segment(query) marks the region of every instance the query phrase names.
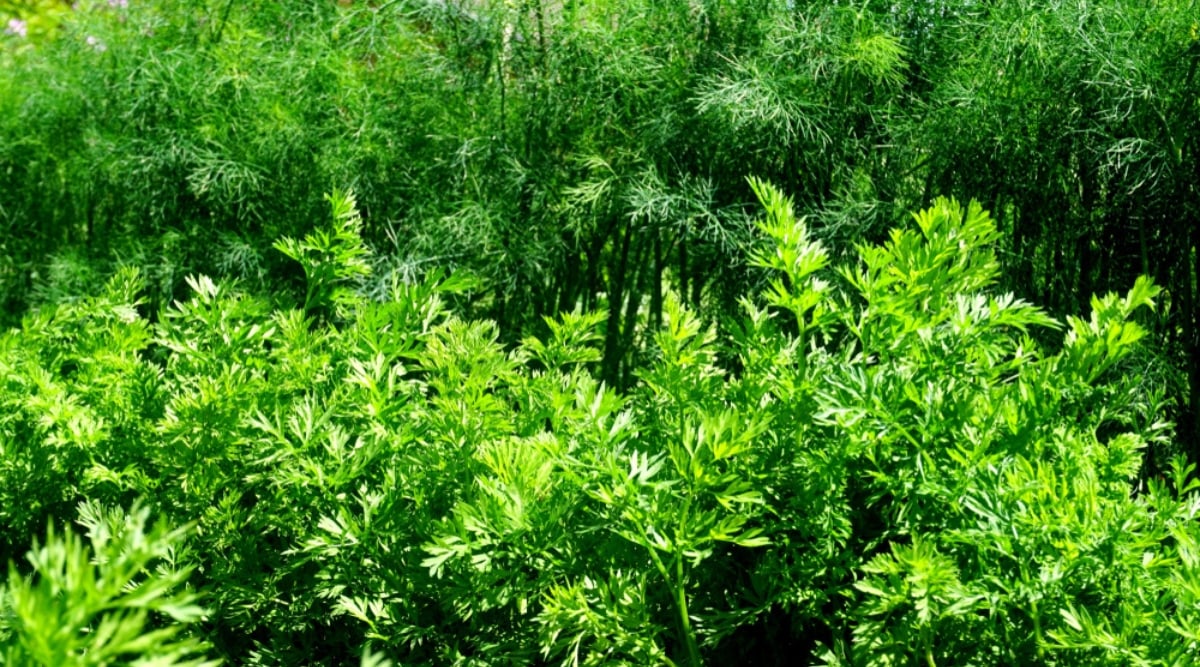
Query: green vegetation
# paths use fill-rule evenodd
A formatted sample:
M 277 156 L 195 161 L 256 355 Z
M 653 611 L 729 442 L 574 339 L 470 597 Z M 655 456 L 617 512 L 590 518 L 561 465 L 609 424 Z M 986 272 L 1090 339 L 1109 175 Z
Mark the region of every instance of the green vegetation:
M 0 665 L 846 665 L 1193 665 L 1200 645 L 1200 416 L 1200 244 L 1199 7 L 1193 2 L 799 2 L 787 0 L 523 2 L 227 0 L 187 3 L 0 1 L 0 253 L 0 566 Z

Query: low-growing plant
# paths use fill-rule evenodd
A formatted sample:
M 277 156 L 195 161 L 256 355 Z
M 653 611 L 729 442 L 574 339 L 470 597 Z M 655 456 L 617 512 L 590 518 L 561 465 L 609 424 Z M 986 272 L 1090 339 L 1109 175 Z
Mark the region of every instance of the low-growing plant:
M 50 301 L 0 340 L 0 450 L 3 538 L 7 549 L 29 543 L 30 532 L 84 499 L 118 505 L 136 496 L 173 524 L 196 524 L 173 557 L 192 588 L 205 591 L 210 613 L 189 630 L 231 664 L 335 664 L 376 656 L 413 665 L 691 665 L 803 659 L 829 665 L 1186 664 L 1194 636 L 1199 497 L 1192 469 L 1176 460 L 1167 481 L 1137 482 L 1145 446 L 1170 436 L 1148 393 L 1110 401 L 1126 387 L 1119 371 L 1144 334 L 1134 314 L 1153 305 L 1159 289 L 1143 278 L 1126 294 L 1097 297 L 1090 315 L 1060 323 L 1029 303 L 997 291 L 996 225 L 978 205 L 939 199 L 879 245 L 859 245 L 855 262 L 835 262 L 780 191 L 754 180 L 766 213 L 747 259 L 769 287 L 743 302 L 740 319 L 710 322 L 669 292 L 633 388 L 621 392 L 601 382 L 606 314 L 578 310 L 545 320 L 546 334 L 506 347 L 495 323 L 456 316 L 451 301 L 476 283 L 436 271 L 420 280 L 379 279 L 350 196 L 331 196 L 332 225 L 276 247 L 302 265 L 306 297 L 293 308 L 249 295 L 237 284 L 194 275 L 189 294 L 147 321 L 134 270 L 119 272 L 97 296 Z M 1060 349 L 1037 342 L 1065 331 Z

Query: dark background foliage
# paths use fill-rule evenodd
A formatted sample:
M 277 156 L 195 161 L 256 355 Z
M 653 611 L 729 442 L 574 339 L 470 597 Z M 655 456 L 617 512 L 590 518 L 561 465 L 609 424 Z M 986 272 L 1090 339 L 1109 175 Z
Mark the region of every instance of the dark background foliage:
M 1168 382 L 1183 442 L 1195 443 L 1197 415 L 1197 157 L 1196 7 L 1192 2 L 965 2 L 861 3 L 752 0 L 697 2 L 227 2 L 199 3 L 82 3 L 73 11 L 53 2 L 7 8 L 36 22 L 32 36 L 5 36 L 0 163 L 4 293 L 8 317 L 88 283 L 90 272 L 123 262 L 145 266 L 158 302 L 168 302 L 191 271 L 234 276 L 267 291 L 297 284 L 270 244 L 277 236 L 304 232 L 321 216 L 321 192 L 355 186 L 370 240 L 391 272 L 409 280 L 434 266 L 470 267 L 487 285 L 475 307 L 498 322 L 505 341 L 539 329 L 541 316 L 578 306 L 607 309 L 604 378 L 627 386 L 641 344 L 639 312 L 658 322 L 664 285 L 712 313 L 728 313 L 755 280 L 738 259 L 748 233 L 749 175 L 766 178 L 790 194 L 837 253 L 878 234 L 939 194 L 979 198 L 1005 230 L 1005 285 L 1061 314 L 1076 311 L 1093 293 L 1127 284 L 1136 275 L 1153 275 L 1170 295 L 1152 326 L 1161 343 L 1154 376 Z
M 1154 327 L 1171 382 L 1177 420 L 1186 442 L 1194 442 L 1197 422 L 1197 156 L 1196 7 L 1188 2 L 815 3 L 742 0 L 727 2 L 227 2 L 204 3 L 82 3 L 77 11 L 49 12 L 60 24 L 28 38 L 6 35 L 1 162 L 6 312 L 13 317 L 108 263 L 142 264 L 155 279 L 155 297 L 165 303 L 191 271 L 236 276 L 269 291 L 293 283 L 269 243 L 281 235 L 301 233 L 320 217 L 322 192 L 355 186 L 371 243 L 382 250 L 390 271 L 409 279 L 434 266 L 469 267 L 485 280 L 478 311 L 496 319 L 509 342 L 538 327 L 541 316 L 579 305 L 608 309 L 604 378 L 625 386 L 640 345 L 639 312 L 660 320 L 662 287 L 673 286 L 692 304 L 726 314 L 754 281 L 737 259 L 747 235 L 748 174 L 768 179 L 790 194 L 838 252 L 870 239 L 937 195 L 979 198 L 1006 230 L 1005 284 L 1061 314 L 1077 310 L 1091 294 L 1152 274 L 1171 294 Z M 38 15 L 20 3 L 8 12 Z

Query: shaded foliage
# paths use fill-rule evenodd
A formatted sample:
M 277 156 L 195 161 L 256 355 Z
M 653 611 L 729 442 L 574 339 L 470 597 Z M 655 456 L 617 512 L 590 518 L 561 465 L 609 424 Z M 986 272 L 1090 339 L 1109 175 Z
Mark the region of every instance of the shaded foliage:
M 751 236 L 749 174 L 768 179 L 790 193 L 837 256 L 943 195 L 978 198 L 997 215 L 1005 240 L 1005 284 L 1062 315 L 1084 306 L 1087 296 L 1151 274 L 1170 294 L 1152 326 L 1160 345 L 1139 364 L 1152 387 L 1163 387 L 1187 449 L 1200 425 L 1197 304 L 1195 65 L 1198 49 L 1195 2 L 965 2 L 865 3 L 738 0 L 731 2 L 226 2 L 203 3 L 7 3 L 0 13 L 34 26 L 33 33 L 4 35 L 0 84 L 0 223 L 4 240 L 0 271 L 8 314 L 78 292 L 91 269 L 137 264 L 151 284 L 150 301 L 161 306 L 183 293 L 183 277 L 195 271 L 238 278 L 259 292 L 298 287 L 301 276 L 269 248 L 279 236 L 304 237 L 322 209 L 321 191 L 354 186 L 368 242 L 380 249 L 375 294 L 383 294 L 391 274 L 408 281 L 437 265 L 468 269 L 483 280 L 470 311 L 495 319 L 506 345 L 544 329 L 542 317 L 579 308 L 606 310 L 602 375 L 613 386 L 629 386 L 663 316 L 663 294 L 673 288 L 685 302 L 710 314 L 735 315 L 739 297 L 758 287 L 738 251 Z

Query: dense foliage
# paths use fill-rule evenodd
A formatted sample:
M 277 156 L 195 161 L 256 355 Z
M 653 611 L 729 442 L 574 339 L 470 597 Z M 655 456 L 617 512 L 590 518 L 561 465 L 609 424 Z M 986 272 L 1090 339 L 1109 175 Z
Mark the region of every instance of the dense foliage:
M 104 655 L 182 660 L 204 648 L 234 664 L 346 664 L 369 643 L 401 664 L 704 664 L 791 662 L 799 654 L 828 665 L 960 664 L 1185 664 L 1194 658 L 1200 579 L 1200 496 L 1189 465 L 1177 458 L 1168 478 L 1137 483 L 1142 449 L 1169 433 L 1120 369 L 1146 331 L 1130 318 L 1160 293 L 1143 278 L 1125 295 L 1093 299 L 1090 316 L 1059 322 L 1010 294 L 997 292 L 996 223 L 979 207 L 940 199 L 878 245 L 859 245 L 856 260 L 834 264 L 778 189 L 754 181 L 766 211 L 750 261 L 770 282 L 762 296 L 742 300 L 742 316 L 715 327 L 670 294 L 637 388 L 621 394 L 597 380 L 604 314 L 578 311 L 547 321 L 548 335 L 505 349 L 493 322 L 458 318 L 447 308 L 475 283 L 441 273 L 411 284 L 393 278 L 382 299 L 364 295 L 372 260 L 351 195 L 332 196 L 333 224 L 276 245 L 303 266 L 309 289 L 297 308 L 276 308 L 230 284 L 190 277 L 190 295 L 148 320 L 138 295 L 145 285 L 135 268 L 117 272 L 98 296 L 40 309 L 0 340 L 4 417 L 0 425 L 0 531 L 11 554 L 39 527 L 78 511 L 96 554 L 56 531 L 11 571 L 0 634 L 14 665 L 58 651 L 38 664 L 107 664 Z M 1046 352 L 1033 333 L 1064 330 L 1061 351 Z M 187 532 L 144 529 L 148 510 Z M 178 622 L 145 626 L 151 610 Z M 139 497 L 146 509 L 107 510 Z
M 864 665 L 1189 665 L 1200 649 L 1200 287 L 1200 6 L 1193 0 L 911 0 L 386 0 L 0 0 L 0 448 L 0 663 L 4 665 L 432 665 L 785 664 Z

